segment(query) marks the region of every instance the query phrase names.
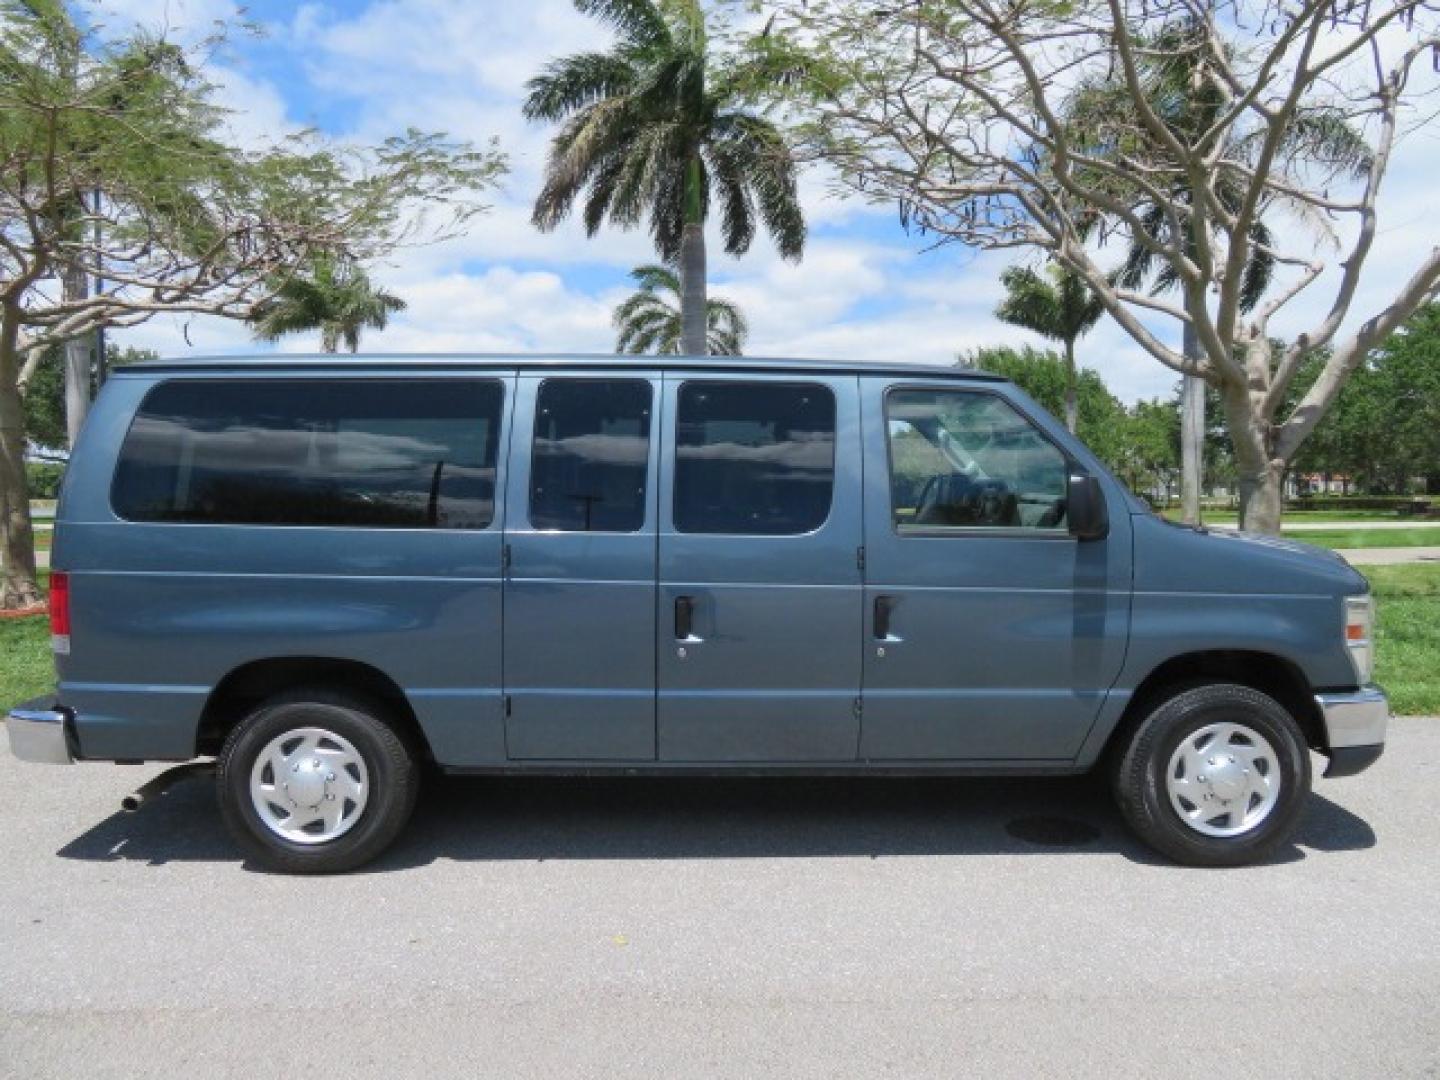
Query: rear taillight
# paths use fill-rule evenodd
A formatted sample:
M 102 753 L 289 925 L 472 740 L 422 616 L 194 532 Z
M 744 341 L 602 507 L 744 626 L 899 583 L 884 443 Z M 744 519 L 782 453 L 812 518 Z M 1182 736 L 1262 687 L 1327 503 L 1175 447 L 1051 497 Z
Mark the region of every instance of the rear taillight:
M 64 572 L 52 572 L 50 580 L 49 613 L 53 652 L 59 655 L 68 655 L 70 651 L 70 636 L 71 630 L 69 585 L 68 574 Z

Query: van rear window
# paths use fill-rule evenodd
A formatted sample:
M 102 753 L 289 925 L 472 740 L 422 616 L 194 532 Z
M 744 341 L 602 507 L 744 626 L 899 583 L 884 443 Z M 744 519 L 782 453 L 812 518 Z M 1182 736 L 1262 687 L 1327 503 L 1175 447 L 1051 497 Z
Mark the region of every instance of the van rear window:
M 503 389 L 498 380 L 322 380 L 270 380 L 176 380 L 160 384 L 147 395 L 123 444 L 112 488 L 115 513 L 134 521 L 226 524 L 483 529 L 493 520 L 497 454 Z

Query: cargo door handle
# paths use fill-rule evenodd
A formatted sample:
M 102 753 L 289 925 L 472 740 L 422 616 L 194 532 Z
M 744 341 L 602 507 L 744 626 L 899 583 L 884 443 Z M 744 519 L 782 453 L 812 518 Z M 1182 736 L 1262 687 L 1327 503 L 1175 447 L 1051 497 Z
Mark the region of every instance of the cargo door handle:
M 873 617 L 873 635 L 875 639 L 883 641 L 895 640 L 890 634 L 891 615 L 895 605 L 895 597 L 886 595 L 877 595 L 874 600 Z
M 682 596 L 676 596 L 674 610 L 674 635 L 677 640 L 686 641 L 696 640 L 693 636 L 694 597 Z

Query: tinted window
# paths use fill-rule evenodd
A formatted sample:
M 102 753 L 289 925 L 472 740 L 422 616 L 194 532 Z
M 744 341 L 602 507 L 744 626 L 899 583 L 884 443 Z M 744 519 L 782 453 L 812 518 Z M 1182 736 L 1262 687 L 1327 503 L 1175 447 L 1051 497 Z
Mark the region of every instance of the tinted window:
M 817 529 L 829 515 L 833 485 L 835 426 L 835 400 L 830 390 L 822 385 L 731 382 L 691 382 L 681 387 L 679 394 L 674 492 L 674 520 L 680 532 L 773 535 L 799 534 Z
M 541 385 L 537 399 L 532 465 L 530 519 L 533 527 L 547 530 L 637 532 L 644 524 L 652 391 L 649 381 L 630 379 L 551 379 Z
M 893 521 L 900 528 L 989 527 L 1064 530 L 1067 463 L 1064 455 L 1025 418 L 996 395 L 961 391 L 897 390 L 887 395 L 886 408 L 890 455 Z
M 147 395 L 122 447 L 112 494 L 116 512 L 131 520 L 201 523 L 437 528 L 483 528 L 492 521 L 502 388 L 495 380 L 188 380 L 163 383 Z

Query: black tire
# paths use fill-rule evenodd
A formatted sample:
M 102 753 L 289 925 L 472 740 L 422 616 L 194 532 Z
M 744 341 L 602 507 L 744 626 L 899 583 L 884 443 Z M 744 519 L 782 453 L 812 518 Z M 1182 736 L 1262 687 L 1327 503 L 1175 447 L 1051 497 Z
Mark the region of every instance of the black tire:
M 1121 749 L 1113 778 L 1114 794 L 1124 817 L 1138 836 L 1150 846 L 1180 863 L 1199 867 L 1234 867 L 1262 861 L 1292 836 L 1307 802 L 1311 786 L 1311 766 L 1306 742 L 1293 716 L 1273 698 L 1246 686 L 1213 682 L 1182 690 L 1153 707 Z M 1172 804 L 1166 789 L 1165 772 L 1182 739 L 1219 720 L 1244 725 L 1265 738 L 1274 750 L 1279 769 L 1280 792 L 1268 816 L 1240 835 L 1221 837 L 1206 835 L 1189 826 Z
M 384 709 L 374 702 L 322 689 L 290 691 L 265 701 L 230 732 L 218 759 L 217 779 L 220 807 L 227 827 L 246 854 L 268 868 L 290 873 L 320 874 L 349 871 L 375 858 L 395 840 L 411 815 L 417 797 L 420 772 L 416 759 L 406 742 L 386 720 Z M 319 726 L 347 740 L 363 758 L 370 789 L 359 815 L 347 831 L 331 840 L 309 844 L 291 841 L 269 828 L 257 811 L 250 793 L 251 772 L 258 757 L 269 743 L 291 729 Z

